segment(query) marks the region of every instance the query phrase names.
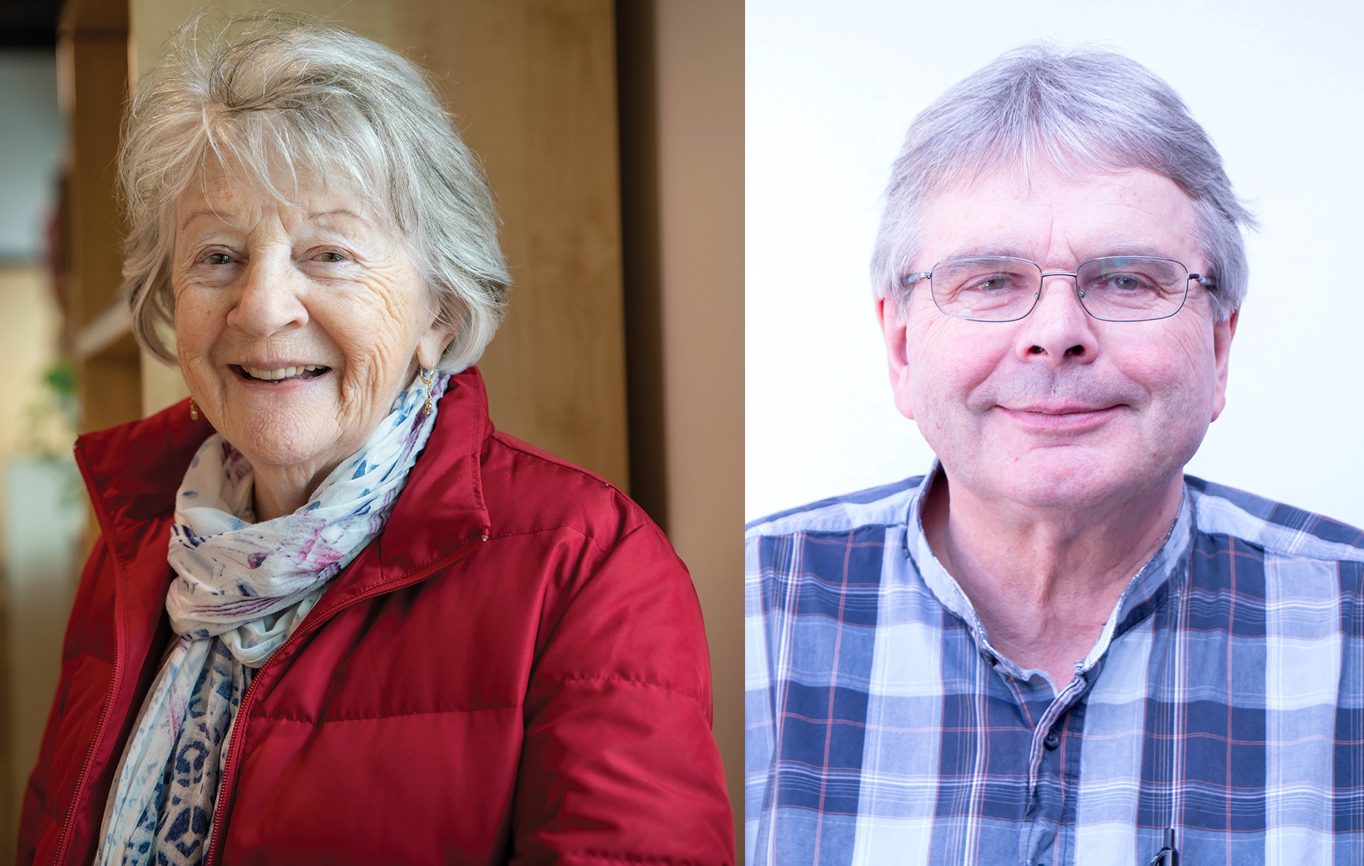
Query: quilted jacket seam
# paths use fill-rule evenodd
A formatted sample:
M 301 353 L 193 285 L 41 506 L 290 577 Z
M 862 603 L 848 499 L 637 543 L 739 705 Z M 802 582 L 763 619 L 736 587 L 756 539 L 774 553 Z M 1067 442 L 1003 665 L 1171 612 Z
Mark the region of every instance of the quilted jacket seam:
M 589 544 L 598 554 L 606 555 L 611 552 L 607 549 L 602 547 L 595 536 L 586 532 L 582 528 L 567 524 L 556 524 L 556 525 L 518 531 L 500 533 L 495 532 L 490 533 L 488 540 L 495 541 L 563 531 L 570 532 L 576 535 Z M 621 535 L 621 541 L 639 531 L 645 524 L 638 523 L 628 524 Z
M 349 722 L 383 721 L 389 719 L 425 716 L 448 715 L 481 712 L 495 712 L 521 709 L 522 704 L 508 704 L 495 706 L 405 711 L 368 715 L 341 716 L 322 718 L 306 718 L 284 713 L 252 713 L 252 721 L 276 721 L 319 726 L 332 723 Z
M 704 861 L 673 857 L 669 855 L 656 855 L 627 852 L 605 851 L 593 849 L 581 849 L 565 851 L 568 855 L 602 862 L 640 864 L 644 866 L 700 866 Z
M 568 684 L 578 682 L 594 683 L 606 682 L 632 686 L 661 689 L 690 699 L 698 705 L 704 712 L 707 706 L 701 695 L 693 691 L 652 678 L 615 675 L 572 674 L 562 675 L 546 675 L 537 678 L 541 681 L 547 681 Z

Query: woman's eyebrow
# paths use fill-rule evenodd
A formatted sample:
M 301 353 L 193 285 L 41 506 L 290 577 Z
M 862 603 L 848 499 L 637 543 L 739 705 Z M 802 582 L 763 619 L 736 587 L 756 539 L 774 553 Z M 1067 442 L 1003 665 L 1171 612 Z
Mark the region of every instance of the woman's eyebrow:
M 308 221 L 317 221 L 338 216 L 348 217 L 368 224 L 370 221 L 362 215 L 353 211 L 343 208 L 336 209 L 317 211 L 309 213 L 307 217 Z
M 178 228 L 183 229 L 197 220 L 206 217 L 210 217 L 222 222 L 226 222 L 221 211 L 217 211 L 210 208 L 201 208 L 186 215 L 185 218 L 178 222 Z

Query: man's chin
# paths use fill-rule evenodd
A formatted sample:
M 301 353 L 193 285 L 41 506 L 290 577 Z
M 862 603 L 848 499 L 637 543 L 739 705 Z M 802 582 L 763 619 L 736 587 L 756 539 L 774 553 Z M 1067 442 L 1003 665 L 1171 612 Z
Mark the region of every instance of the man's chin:
M 1011 504 L 1043 511 L 1080 514 L 1097 509 L 1119 507 L 1161 494 L 1181 473 L 1167 471 L 1148 473 L 1133 472 L 1131 462 L 1079 447 L 1055 447 L 1033 450 L 998 465 L 983 476 L 979 474 L 962 476 L 952 489 L 960 496 L 962 485 L 983 502 L 995 502 L 999 508 Z M 955 477 L 949 467 L 948 478 Z

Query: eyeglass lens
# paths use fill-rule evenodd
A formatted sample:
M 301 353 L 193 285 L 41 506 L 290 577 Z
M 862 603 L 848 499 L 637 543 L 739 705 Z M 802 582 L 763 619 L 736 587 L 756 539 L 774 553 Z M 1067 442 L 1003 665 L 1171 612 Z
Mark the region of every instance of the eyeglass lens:
M 1122 322 L 1166 317 L 1179 310 L 1185 298 L 1189 276 L 1187 269 L 1177 261 L 1143 256 L 1097 258 L 1081 264 L 1075 276 L 1078 297 L 1088 312 L 1097 318 Z M 982 321 L 1009 321 L 1025 317 L 1035 304 L 1042 289 L 1043 272 L 1034 262 L 1010 257 L 977 257 L 946 260 L 934 267 L 930 279 L 935 303 L 948 315 Z

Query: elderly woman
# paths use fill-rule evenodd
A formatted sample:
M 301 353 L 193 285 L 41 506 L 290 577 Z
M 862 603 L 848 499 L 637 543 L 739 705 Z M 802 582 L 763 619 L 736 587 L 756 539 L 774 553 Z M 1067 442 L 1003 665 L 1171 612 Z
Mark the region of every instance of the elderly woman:
M 498 325 L 507 283 L 487 186 L 423 77 L 410 63 L 377 44 L 334 28 L 281 26 L 206 48 L 193 41 L 142 83 L 127 116 L 120 168 L 130 227 L 124 267 L 137 337 L 148 350 L 180 365 L 191 400 L 141 421 L 80 439 L 76 450 L 103 533 L 81 579 L 65 647 L 61 683 L 23 808 L 20 863 L 716 863 L 732 860 L 732 822 L 712 734 L 708 666 L 697 602 L 684 568 L 649 518 L 610 484 L 492 429 L 475 363 Z

